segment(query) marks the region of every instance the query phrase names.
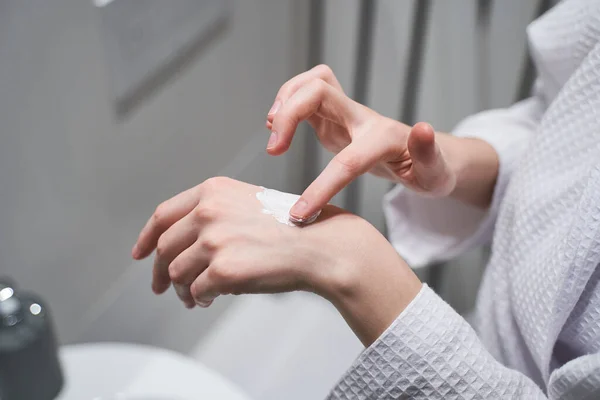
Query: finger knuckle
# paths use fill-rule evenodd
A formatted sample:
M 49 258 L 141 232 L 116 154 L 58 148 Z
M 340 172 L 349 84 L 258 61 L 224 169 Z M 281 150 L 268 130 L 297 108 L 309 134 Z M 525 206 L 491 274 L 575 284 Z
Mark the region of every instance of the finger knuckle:
M 206 193 L 209 193 L 224 187 L 230 183 L 231 179 L 226 177 L 220 176 L 212 177 L 204 181 L 201 185 L 201 190 Z
M 212 234 L 210 234 L 205 237 L 201 238 L 200 241 L 201 246 L 204 251 L 210 254 L 215 252 L 219 249 L 222 242 L 222 241 L 218 235 Z
M 167 202 L 163 202 L 157 206 L 152 216 L 153 221 L 155 225 L 159 226 L 163 224 L 166 219 L 167 211 L 168 207 Z
M 324 80 L 317 78 L 319 79 L 313 79 L 307 86 L 309 91 L 314 91 L 317 95 L 318 98 L 322 97 L 326 92 L 328 87 L 328 85 Z
M 185 273 L 185 269 L 181 267 L 181 266 L 178 262 L 174 261 L 169 265 L 168 270 L 169 278 L 170 278 L 172 282 L 179 284 L 186 284 L 185 279 L 186 274 Z
M 331 67 L 325 64 L 321 64 L 314 67 L 314 68 L 318 75 L 324 77 L 330 77 L 334 76 L 333 69 L 332 71 Z
M 165 256 L 168 250 L 168 243 L 164 236 L 165 235 L 161 235 L 158 240 L 156 248 L 156 257 L 161 258 Z
M 196 279 L 195 281 L 191 283 L 190 288 L 190 293 L 193 299 L 199 299 L 203 295 L 201 285 L 199 279 Z
M 225 294 L 229 294 L 233 292 L 235 288 L 237 281 L 237 275 L 234 270 L 230 265 L 224 264 L 212 264 L 207 271 L 208 277 L 213 283 L 215 287 L 221 293 Z
M 230 279 L 230 273 L 226 265 L 213 262 L 207 271 L 209 279 L 218 285 Z
M 207 221 L 214 220 L 218 216 L 219 212 L 218 205 L 213 203 L 209 201 L 204 201 L 195 206 L 194 213 L 196 220 L 201 221 Z
M 277 122 L 276 123 L 279 128 L 285 130 L 289 129 L 289 127 L 293 127 L 299 123 L 298 117 L 293 113 L 284 111 L 282 112 L 277 114 L 275 118 Z
M 406 149 L 406 138 L 404 126 L 396 121 L 391 120 L 387 118 L 382 118 L 374 129 L 375 132 L 380 132 L 382 133 L 376 137 L 386 144 L 382 155 L 385 157 L 396 155 Z
M 291 93 L 294 91 L 295 87 L 295 79 L 292 79 L 283 84 L 280 88 L 276 96 L 276 100 L 280 100 L 281 101 L 286 98 L 290 96 L 290 92 Z
M 189 300 L 191 300 L 191 295 L 190 288 L 188 285 L 175 283 L 173 286 L 177 295 L 180 299 L 181 300 L 185 302 Z
M 348 154 L 344 153 L 340 153 L 334 158 L 344 173 L 350 175 L 355 175 L 360 173 L 361 167 L 360 159 L 355 155 L 350 153 Z
M 290 79 L 281 86 L 276 96 L 276 99 L 283 101 L 287 100 L 298 88 L 302 86 L 303 76 L 306 76 L 306 71 L 304 73 L 297 75 Z

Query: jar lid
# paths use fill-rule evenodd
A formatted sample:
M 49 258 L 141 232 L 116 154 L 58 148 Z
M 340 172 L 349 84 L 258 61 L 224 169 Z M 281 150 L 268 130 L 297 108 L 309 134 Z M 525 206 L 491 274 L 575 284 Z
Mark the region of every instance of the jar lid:
M 12 327 L 21 321 L 24 317 L 22 304 L 18 297 L 16 296 L 14 288 L 8 283 L 0 282 L 0 328 Z

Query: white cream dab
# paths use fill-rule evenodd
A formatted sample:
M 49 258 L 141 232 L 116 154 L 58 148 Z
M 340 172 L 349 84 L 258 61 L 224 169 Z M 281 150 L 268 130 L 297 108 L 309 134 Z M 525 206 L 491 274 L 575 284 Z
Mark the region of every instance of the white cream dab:
M 256 193 L 256 197 L 261 203 L 263 208 L 262 211 L 265 214 L 271 215 L 279 222 L 291 226 L 304 225 L 309 224 L 315 221 L 319 215 L 321 211 L 320 211 L 305 221 L 296 221 L 293 217 L 291 218 L 289 212 L 292 207 L 301 196 L 261 187 L 262 190 Z

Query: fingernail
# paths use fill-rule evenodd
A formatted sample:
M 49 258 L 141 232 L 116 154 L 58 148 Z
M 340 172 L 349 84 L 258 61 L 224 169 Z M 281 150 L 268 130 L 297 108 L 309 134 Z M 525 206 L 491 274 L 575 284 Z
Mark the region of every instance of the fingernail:
M 267 148 L 268 149 L 273 147 L 276 145 L 278 136 L 277 132 L 272 131 L 268 141 Z
M 292 208 L 290 211 L 290 215 L 291 217 L 299 222 L 303 221 L 309 217 L 308 212 L 308 207 L 309 209 L 308 203 L 306 200 L 301 197 Z
M 153 282 L 151 286 L 152 290 L 155 294 L 159 295 L 163 293 L 170 287 L 170 283 L 161 283 Z
M 196 300 L 196 303 L 199 307 L 206 308 L 210 306 L 212 304 L 213 300 L 205 301 Z
M 195 303 L 193 302 L 185 302 L 185 307 L 188 309 L 193 309 L 195 307 Z
M 136 259 L 139 257 L 139 250 L 137 244 L 137 242 L 132 249 L 132 253 L 131 253 L 133 258 Z
M 281 101 L 277 100 L 275 100 L 275 101 L 270 109 L 268 113 L 268 115 L 272 115 L 276 113 L 279 109 L 281 105 Z

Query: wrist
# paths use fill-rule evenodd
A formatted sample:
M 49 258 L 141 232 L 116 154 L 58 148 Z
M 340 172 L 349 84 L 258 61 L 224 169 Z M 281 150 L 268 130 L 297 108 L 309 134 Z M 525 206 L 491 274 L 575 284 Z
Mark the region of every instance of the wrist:
M 346 284 L 331 301 L 364 346 L 368 347 L 379 338 L 384 331 L 392 324 L 418 294 L 422 287 L 422 283 L 411 270 L 401 271 L 397 268 L 391 269 L 373 280 L 373 276 L 366 276 L 353 285 Z
M 382 234 L 367 221 L 331 205 L 324 208 L 317 222 L 292 231 L 300 237 L 290 238 L 287 242 L 293 244 L 296 263 L 294 269 L 299 273 L 297 289 L 313 292 L 329 301 L 335 306 L 362 343 L 367 347 L 382 334 L 420 291 L 421 283 L 414 273 Z M 328 225 L 335 226 L 334 235 L 325 233 L 330 229 Z
M 450 134 L 439 132 L 435 132 L 435 140 L 438 145 L 451 173 L 456 178 L 454 187 L 449 195 L 450 197 L 460 183 L 459 182 L 468 163 L 466 159 L 464 148 L 463 138 L 456 137 Z
M 463 138 L 437 132 L 436 137 L 449 166 L 456 178 L 455 185 L 449 196 L 467 204 L 480 208 L 485 209 L 490 205 L 499 167 L 498 155 L 493 147 L 485 141 L 477 138 Z
M 416 296 L 421 289 L 422 284 L 415 274 L 396 252 L 386 239 L 377 232 L 378 237 L 375 244 L 369 243 L 365 250 L 368 254 L 361 256 L 349 255 L 337 258 L 331 268 L 326 268 L 329 272 L 323 284 L 319 285 L 319 294 L 334 305 L 365 347 L 370 346 L 392 323 Z

